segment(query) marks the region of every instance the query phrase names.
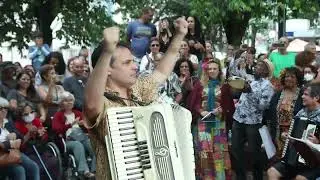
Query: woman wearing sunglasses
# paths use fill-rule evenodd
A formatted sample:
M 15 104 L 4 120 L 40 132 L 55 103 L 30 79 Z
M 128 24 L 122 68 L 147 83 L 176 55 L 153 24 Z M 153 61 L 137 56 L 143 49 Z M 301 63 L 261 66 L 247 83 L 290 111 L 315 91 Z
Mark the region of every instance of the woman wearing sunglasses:
M 160 48 L 160 44 L 158 38 L 154 37 L 152 39 L 151 37 L 150 47 L 149 45 L 150 50 L 150 54 L 146 54 L 145 57 L 144 55 L 140 63 L 139 70 L 140 73 L 147 70 L 151 70 L 151 72 L 154 68 L 154 61 L 155 57 L 159 52 Z

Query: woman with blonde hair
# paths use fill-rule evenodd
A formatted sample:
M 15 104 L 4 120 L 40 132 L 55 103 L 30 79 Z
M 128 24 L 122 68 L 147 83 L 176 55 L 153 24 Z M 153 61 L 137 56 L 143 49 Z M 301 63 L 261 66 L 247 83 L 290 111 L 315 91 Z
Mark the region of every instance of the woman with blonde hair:
M 200 156 L 197 159 L 197 175 L 202 179 L 231 179 L 231 166 L 228 148 L 228 144 L 226 122 L 225 116 L 223 116 L 223 111 L 226 110 L 224 104 L 226 100 L 222 98 L 222 88 L 224 84 L 224 79 L 220 64 L 218 61 L 211 60 L 203 65 L 203 71 L 201 81 L 203 88 L 202 94 L 200 112 L 202 119 L 197 122 L 197 129 L 196 148 L 199 152 L 195 153 Z

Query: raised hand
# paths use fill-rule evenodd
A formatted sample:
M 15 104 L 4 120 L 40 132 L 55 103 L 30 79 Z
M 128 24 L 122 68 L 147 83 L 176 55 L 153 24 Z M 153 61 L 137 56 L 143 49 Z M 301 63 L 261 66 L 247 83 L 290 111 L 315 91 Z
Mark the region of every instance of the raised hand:
M 40 129 L 38 129 L 38 132 L 39 136 L 43 136 L 45 134 L 46 130 L 44 127 Z
M 188 32 L 188 24 L 184 17 L 180 17 L 182 18 L 177 18 L 179 19 L 175 20 L 174 24 L 175 28 L 177 34 L 186 35 Z
M 15 140 L 16 138 L 16 134 L 15 133 L 11 133 L 7 135 L 7 139 L 10 140 Z
M 10 141 L 10 148 L 13 149 L 19 149 L 21 144 L 21 140 L 19 139 L 15 140 Z
M 119 41 L 119 35 L 120 31 L 118 27 L 109 27 L 111 28 L 106 28 L 103 32 L 105 48 L 106 51 L 109 52 L 113 53 L 116 48 L 117 45 Z

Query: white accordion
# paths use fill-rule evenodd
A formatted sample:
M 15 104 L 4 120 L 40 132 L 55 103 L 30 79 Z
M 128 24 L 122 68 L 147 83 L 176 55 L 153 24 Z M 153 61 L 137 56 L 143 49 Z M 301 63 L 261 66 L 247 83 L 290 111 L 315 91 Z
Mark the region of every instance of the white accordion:
M 195 169 L 193 145 L 191 130 L 191 122 L 192 118 L 190 112 L 180 106 L 167 104 L 156 104 L 154 105 L 139 107 L 129 107 L 111 108 L 107 110 L 107 121 L 109 133 L 105 138 L 108 152 L 109 165 L 111 170 L 112 180 L 195 180 Z

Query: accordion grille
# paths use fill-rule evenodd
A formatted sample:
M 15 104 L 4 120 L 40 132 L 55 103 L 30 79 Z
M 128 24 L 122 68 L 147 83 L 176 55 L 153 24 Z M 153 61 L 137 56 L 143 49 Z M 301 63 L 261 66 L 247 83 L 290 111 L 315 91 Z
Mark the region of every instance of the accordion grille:
M 160 178 L 160 179 L 165 180 L 175 179 L 174 176 L 174 171 L 172 165 L 172 160 L 170 155 L 170 151 L 169 144 L 167 138 L 167 136 L 165 124 L 163 116 L 158 112 L 154 112 L 151 116 L 150 122 L 151 120 L 152 144 L 153 154 L 155 159 L 155 163 L 156 169 Z

